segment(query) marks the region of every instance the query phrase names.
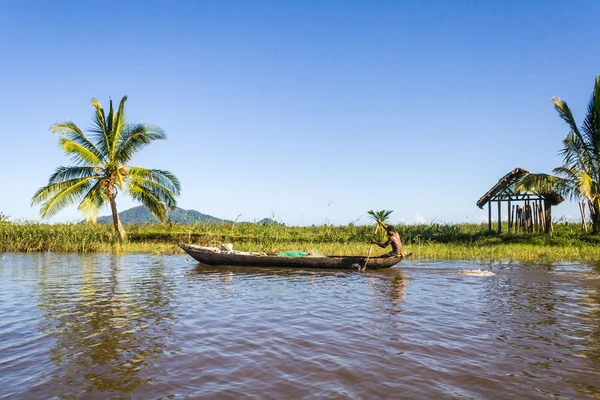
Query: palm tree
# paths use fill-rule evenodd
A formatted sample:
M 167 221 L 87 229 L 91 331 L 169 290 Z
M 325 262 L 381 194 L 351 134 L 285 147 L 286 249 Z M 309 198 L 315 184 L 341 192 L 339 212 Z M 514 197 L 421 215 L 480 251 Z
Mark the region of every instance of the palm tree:
M 42 218 L 51 217 L 70 204 L 79 203 L 78 209 L 85 214 L 87 220 L 95 221 L 99 210 L 108 203 L 111 208 L 114 226 L 121 243 L 125 238 L 125 232 L 119 219 L 116 202 L 116 198 L 119 192 L 125 193 L 148 208 L 158 220 L 164 221 L 168 207 L 172 210 L 176 205 L 176 197 L 180 192 L 180 182 L 169 170 L 149 169 L 128 165 L 135 154 L 155 140 L 163 140 L 167 137 L 160 127 L 149 124 L 128 124 L 123 109 L 128 96 L 124 96 L 121 101 L 118 110 L 114 111 L 111 99 L 108 116 L 96 98 L 90 100 L 95 110 L 88 137 L 72 121 L 61 121 L 54 124 L 50 129 L 52 133 L 60 135 L 59 144 L 63 151 L 70 156 L 76 165 L 58 168 L 50 177 L 47 185 L 39 189 L 32 198 L 32 205 L 41 204 L 40 213 Z
M 559 152 L 563 157 L 563 166 L 553 169 L 555 175 L 541 174 L 529 174 L 524 176 L 517 185 L 517 190 L 529 190 L 541 193 L 556 193 L 572 200 L 579 199 L 587 201 L 592 221 L 592 233 L 600 233 L 600 75 L 595 78 L 594 89 L 588 107 L 586 116 L 580 129 L 577 125 L 571 111 L 566 102 L 557 97 L 551 99 L 560 117 L 566 122 L 570 129 L 566 137 L 563 141 L 563 149 Z

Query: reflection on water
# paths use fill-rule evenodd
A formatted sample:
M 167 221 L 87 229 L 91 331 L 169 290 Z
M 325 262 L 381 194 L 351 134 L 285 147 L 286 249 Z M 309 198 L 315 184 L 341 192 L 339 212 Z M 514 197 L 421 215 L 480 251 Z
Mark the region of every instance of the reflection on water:
M 87 394 L 101 393 L 105 396 L 114 393 L 129 392 L 148 381 L 138 373 L 159 359 L 170 334 L 171 326 L 168 321 L 173 318 L 170 300 L 172 296 L 173 284 L 165 273 L 162 260 L 157 257 L 144 264 L 143 276 L 137 271 L 127 271 L 127 257 L 95 256 L 77 257 L 78 268 L 74 270 L 57 270 L 59 259 L 42 259 L 39 266 L 38 285 L 38 306 L 43 312 L 39 325 L 40 332 L 54 339 L 49 358 L 54 365 L 49 394 L 62 397 L 76 397 Z
M 0 264 L 0 398 L 291 398 L 597 398 L 600 394 L 600 276 L 597 270 L 581 264 L 540 265 L 404 262 L 400 267 L 379 271 L 332 271 L 200 266 L 185 256 L 24 254 L 6 254 Z

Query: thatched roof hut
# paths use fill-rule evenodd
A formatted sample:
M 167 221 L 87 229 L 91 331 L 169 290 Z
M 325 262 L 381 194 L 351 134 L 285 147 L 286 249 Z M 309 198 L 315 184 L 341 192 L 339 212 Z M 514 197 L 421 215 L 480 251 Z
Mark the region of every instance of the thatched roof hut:
M 548 232 L 551 230 L 551 206 L 560 204 L 564 199 L 559 195 L 555 193 L 538 193 L 517 191 L 516 186 L 519 180 L 530 172 L 522 168 L 517 168 L 504 176 L 487 192 L 476 202 L 477 206 L 482 210 L 487 203 L 488 207 L 488 226 L 490 231 L 492 231 L 491 221 L 492 217 L 491 202 L 497 202 L 498 207 L 498 232 L 502 231 L 501 218 L 501 203 L 506 201 L 508 214 L 508 230 L 510 233 L 516 222 L 516 229 L 521 230 L 532 231 L 536 228 Z M 523 203 L 523 207 L 519 204 L 512 203 Z

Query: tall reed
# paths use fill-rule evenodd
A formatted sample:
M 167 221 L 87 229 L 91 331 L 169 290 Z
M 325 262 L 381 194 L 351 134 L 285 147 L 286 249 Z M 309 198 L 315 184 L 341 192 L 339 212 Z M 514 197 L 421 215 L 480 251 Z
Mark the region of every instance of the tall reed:
M 45 224 L 33 222 L 13 222 L 1 221 L 0 226 L 0 252 L 21 252 L 44 251 L 67 252 L 94 252 L 123 251 L 180 253 L 177 243 L 192 243 L 208 246 L 219 246 L 224 243 L 233 243 L 235 248 L 240 250 L 263 251 L 271 253 L 290 250 L 315 251 L 325 254 L 351 255 L 356 254 L 366 255 L 374 226 L 349 225 L 339 226 L 328 224 L 300 227 L 271 223 L 267 224 L 247 223 L 197 223 L 193 225 L 183 225 L 171 223 L 127 226 L 128 240 L 123 246 L 118 246 L 118 237 L 114 234 L 111 225 L 77 223 L 65 224 Z M 578 224 L 556 223 L 554 233 L 550 235 L 536 233 L 488 234 L 486 224 L 447 224 L 434 223 L 418 225 L 397 225 L 396 228 L 402 237 L 404 249 L 418 258 L 473 259 L 566 260 L 600 261 L 600 236 L 584 232 Z M 374 249 L 375 256 L 388 250 Z

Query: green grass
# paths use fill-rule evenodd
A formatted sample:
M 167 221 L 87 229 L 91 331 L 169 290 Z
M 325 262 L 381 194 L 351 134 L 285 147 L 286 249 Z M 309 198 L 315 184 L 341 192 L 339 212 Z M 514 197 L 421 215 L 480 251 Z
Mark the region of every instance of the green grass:
M 120 246 L 111 226 L 78 223 L 68 224 L 45 224 L 30 222 L 5 222 L 0 222 L 0 252 L 136 252 L 173 254 L 182 253 L 176 243 L 192 243 L 216 247 L 224 243 L 233 243 L 237 250 L 274 252 L 291 250 L 314 251 L 331 255 L 368 254 L 374 226 L 351 225 L 339 226 L 326 225 L 303 227 L 286 226 L 274 224 L 235 224 L 231 223 L 183 225 L 169 223 L 127 226 L 128 242 Z M 546 262 L 565 261 L 580 261 L 592 263 L 600 259 L 600 236 L 584 232 L 578 224 L 555 223 L 553 234 L 534 233 L 488 234 L 486 224 L 434 224 L 396 226 L 403 240 L 404 250 L 412 253 L 415 258 L 433 259 L 513 260 Z M 373 245 L 371 255 L 377 255 L 387 251 Z

